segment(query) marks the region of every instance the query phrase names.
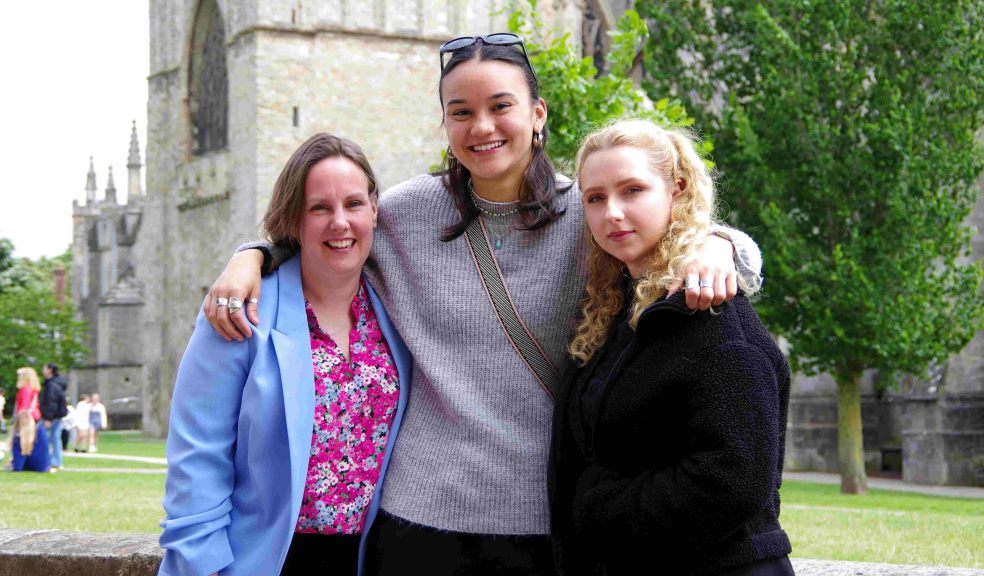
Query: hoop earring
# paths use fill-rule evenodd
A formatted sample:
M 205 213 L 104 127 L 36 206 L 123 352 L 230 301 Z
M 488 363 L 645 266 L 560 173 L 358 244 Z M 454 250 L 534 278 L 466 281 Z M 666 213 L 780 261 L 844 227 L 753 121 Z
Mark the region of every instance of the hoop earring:
M 458 165 L 458 161 L 449 145 L 446 150 L 446 159 L 447 165 L 449 169 L 456 167 Z
M 541 130 L 533 132 L 532 143 L 532 147 L 535 149 L 541 147 L 543 142 L 543 133 L 541 128 Z

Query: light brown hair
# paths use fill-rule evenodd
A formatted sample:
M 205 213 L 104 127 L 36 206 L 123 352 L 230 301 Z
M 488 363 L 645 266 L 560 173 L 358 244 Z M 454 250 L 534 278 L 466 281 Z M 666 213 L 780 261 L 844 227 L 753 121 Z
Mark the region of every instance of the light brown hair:
M 335 157 L 343 157 L 353 162 L 365 173 L 369 183 L 368 193 L 371 200 L 377 198 L 379 193 L 376 177 L 365 154 L 359 145 L 350 140 L 325 133 L 318 133 L 307 140 L 293 153 L 281 172 L 274 186 L 273 193 L 262 222 L 262 227 L 268 240 L 275 245 L 299 247 L 299 230 L 304 204 L 306 179 L 312 167 L 324 159 Z

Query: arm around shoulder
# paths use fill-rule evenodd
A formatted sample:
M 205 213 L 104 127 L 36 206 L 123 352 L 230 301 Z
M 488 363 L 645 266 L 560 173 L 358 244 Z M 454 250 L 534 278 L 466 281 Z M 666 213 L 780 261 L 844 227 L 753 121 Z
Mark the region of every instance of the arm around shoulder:
M 250 342 L 227 342 L 208 325 L 203 314 L 199 314 L 196 327 L 179 367 L 172 400 L 167 448 L 168 471 L 163 505 L 166 512 L 160 543 L 166 552 L 159 573 L 170 575 L 210 574 L 226 567 L 234 560 L 226 529 L 230 521 L 232 506 L 231 498 L 235 480 L 234 459 L 238 418 L 244 386 L 249 372 Z
M 742 289 L 749 295 L 753 294 L 760 289 L 762 282 L 761 272 L 763 260 L 761 252 L 755 241 L 749 236 L 740 230 L 722 225 L 711 226 L 711 233 L 732 242 L 734 250 L 735 263 L 738 275 L 741 279 Z

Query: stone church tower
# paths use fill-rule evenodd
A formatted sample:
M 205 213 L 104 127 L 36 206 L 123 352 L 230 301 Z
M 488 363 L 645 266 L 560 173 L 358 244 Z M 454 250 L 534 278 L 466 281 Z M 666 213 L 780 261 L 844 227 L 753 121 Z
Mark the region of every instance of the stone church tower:
M 111 415 L 111 426 L 115 428 L 132 428 L 141 426 L 144 378 L 142 361 L 144 357 L 140 328 L 144 303 L 141 283 L 136 276 L 137 264 L 135 246 L 141 227 L 144 197 L 141 188 L 141 162 L 135 122 L 131 130 L 128 164 L 128 204 L 119 204 L 111 165 L 108 171 L 107 184 L 102 198 L 97 198 L 96 174 L 92 159 L 87 177 L 85 203 L 73 202 L 73 278 L 72 297 L 75 308 L 90 327 L 86 343 L 90 350 L 88 361 L 70 372 L 69 395 L 75 400 L 81 394 L 99 392 Z
M 452 37 L 506 30 L 509 0 L 150 0 L 150 65 L 148 110 L 147 191 L 140 237 L 135 249 L 144 291 L 142 337 L 145 359 L 144 430 L 164 432 L 176 369 L 206 290 L 238 244 L 258 237 L 258 225 L 276 178 L 291 152 L 312 133 L 326 131 L 353 139 L 365 147 L 384 188 L 425 171 L 440 160 L 440 150 L 445 146 L 436 91 L 439 74 L 438 46 Z M 577 0 L 543 0 L 540 9 L 546 23 L 579 38 L 584 3 Z

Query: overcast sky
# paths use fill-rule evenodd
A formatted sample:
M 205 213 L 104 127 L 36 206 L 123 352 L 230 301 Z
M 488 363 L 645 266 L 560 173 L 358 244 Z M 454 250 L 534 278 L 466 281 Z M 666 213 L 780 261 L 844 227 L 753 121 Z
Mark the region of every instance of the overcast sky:
M 149 64 L 149 31 L 148 0 L 58 0 L 47 2 L 6 2 L 0 13 L 0 75 L 3 85 L 0 95 L 0 236 L 13 240 L 16 256 L 55 256 L 70 246 L 72 234 L 72 199 L 83 200 L 90 154 L 94 159 L 100 198 L 105 188 L 109 164 L 113 166 L 118 198 L 125 201 L 127 185 L 127 156 L 132 120 L 136 120 L 142 158 L 145 164 L 147 83 Z

